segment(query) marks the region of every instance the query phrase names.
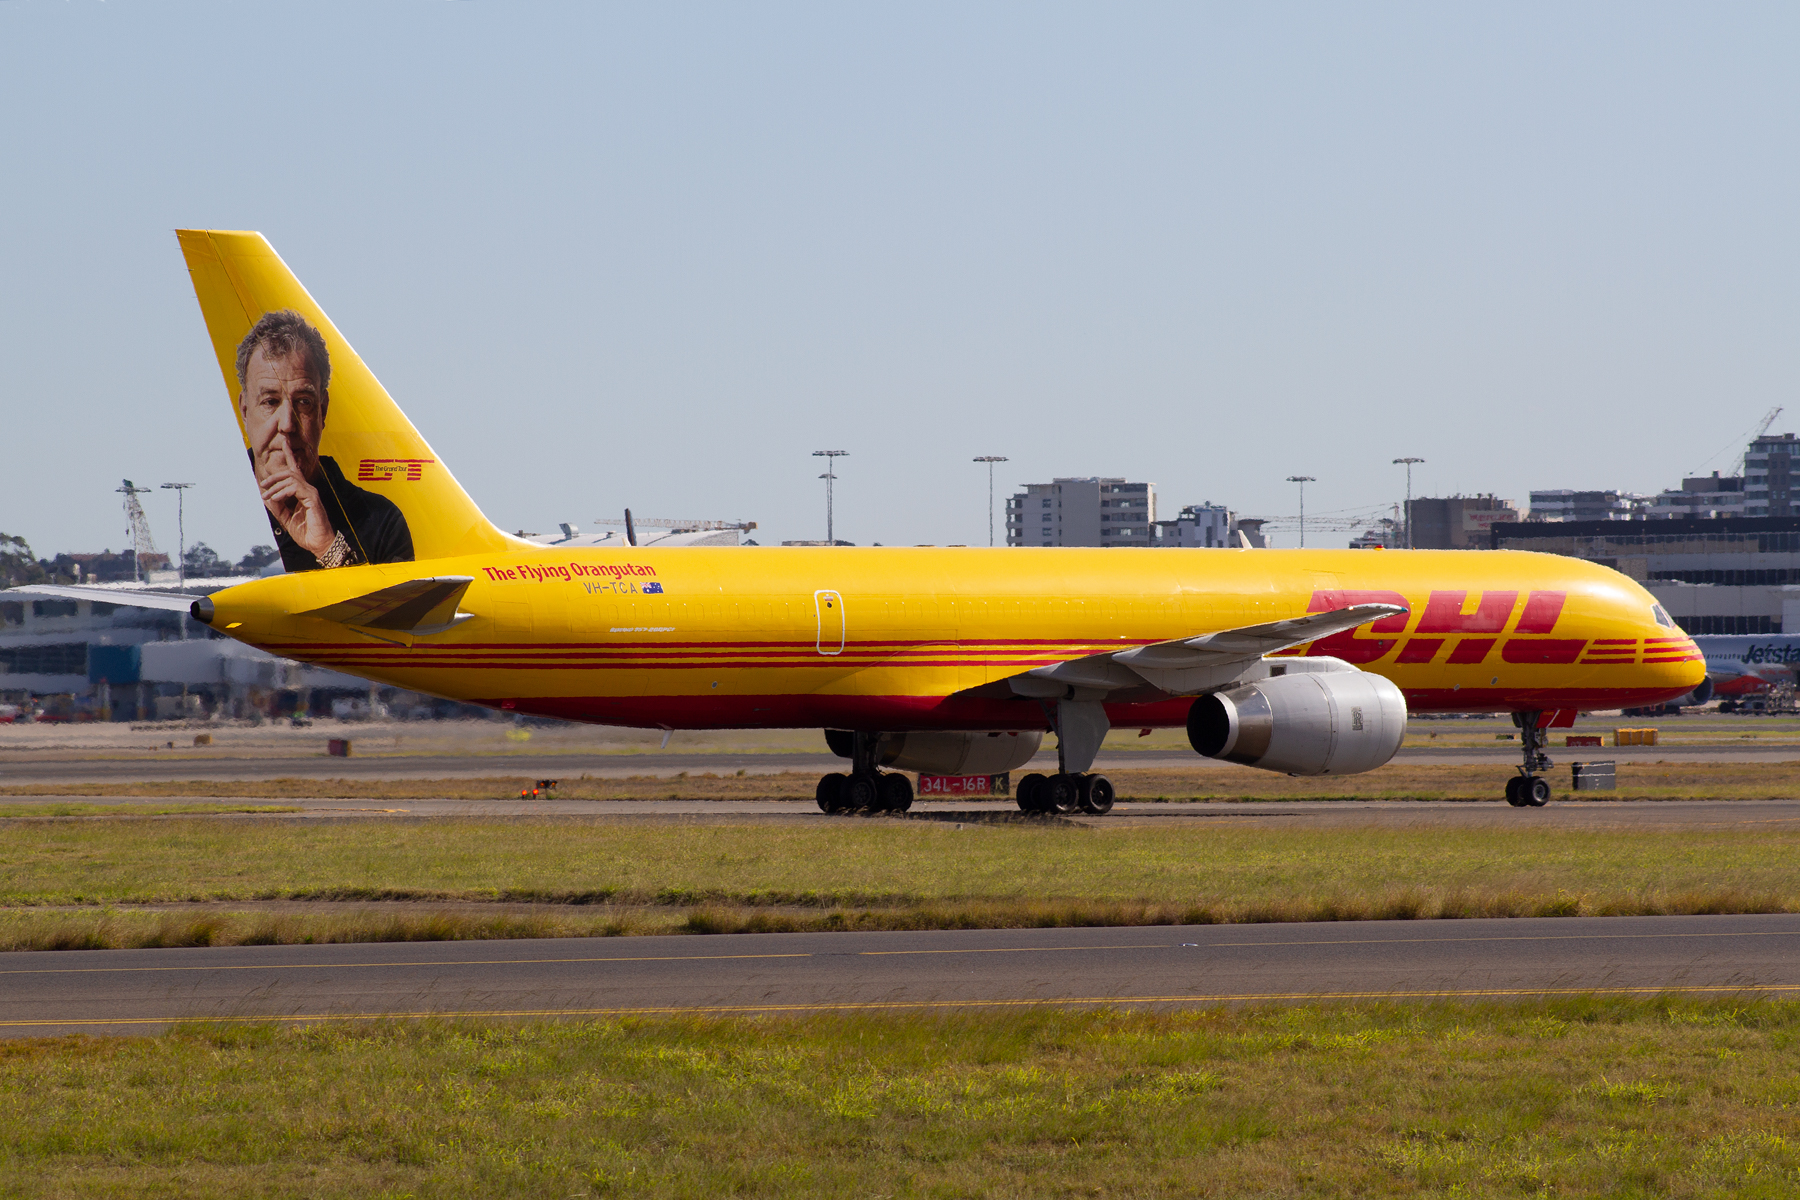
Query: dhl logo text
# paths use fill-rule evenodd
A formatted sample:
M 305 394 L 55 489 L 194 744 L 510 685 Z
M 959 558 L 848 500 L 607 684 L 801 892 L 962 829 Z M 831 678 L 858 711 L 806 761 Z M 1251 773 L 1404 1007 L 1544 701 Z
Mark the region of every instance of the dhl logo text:
M 1551 638 L 1567 600 L 1566 591 L 1533 591 L 1522 594 L 1514 589 L 1471 594 L 1462 590 L 1432 591 L 1421 611 L 1402 594 L 1393 592 L 1322 589 L 1314 591 L 1308 612 L 1329 612 L 1364 603 L 1389 603 L 1415 610 L 1374 621 L 1366 629 L 1343 632 L 1312 642 L 1307 656 L 1330 656 L 1365 665 L 1383 658 L 1398 647 L 1395 662 L 1421 664 L 1435 661 L 1453 634 L 1457 636 L 1444 662 L 1453 665 L 1482 664 L 1499 643 L 1501 661 L 1516 664 L 1565 664 L 1577 662 L 1588 642 L 1584 638 Z M 1500 640 L 1517 610 L 1519 614 L 1512 637 Z M 1416 614 L 1418 620 L 1411 637 L 1401 638 Z
M 410 482 L 421 480 L 424 466 L 433 464 L 436 460 L 400 459 L 362 459 L 359 463 L 356 479 L 360 483 L 366 482 L 383 483 L 401 477 Z

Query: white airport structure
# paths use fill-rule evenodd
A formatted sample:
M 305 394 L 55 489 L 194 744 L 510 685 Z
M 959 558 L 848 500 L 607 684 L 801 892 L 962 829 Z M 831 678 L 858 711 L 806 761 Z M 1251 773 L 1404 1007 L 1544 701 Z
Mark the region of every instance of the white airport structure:
M 1613 490 L 1544 489 L 1530 491 L 1528 520 L 1563 522 L 1572 521 L 1631 520 L 1648 506 L 1650 498 L 1639 494 Z
M 16 706 L 42 705 L 47 713 L 69 719 L 150 720 L 213 714 L 232 717 L 273 714 L 283 706 L 304 705 L 312 692 L 367 695 L 367 681 L 268 654 L 219 635 L 181 613 L 99 601 L 32 594 L 29 588 L 8 590 L 0 600 L 0 704 Z M 186 594 L 209 594 L 254 577 L 188 579 Z M 173 578 L 164 585 L 90 585 L 125 591 L 176 591 Z
M 583 533 L 580 526 L 567 522 L 559 523 L 559 534 L 545 535 L 520 530 L 516 535 L 540 545 L 574 547 L 625 547 L 728 546 L 755 545 L 755 541 L 745 541 L 741 535 L 758 528 L 754 521 L 733 522 L 710 520 L 680 520 L 657 518 L 616 519 L 602 518 L 595 523 L 610 527 L 598 532 Z

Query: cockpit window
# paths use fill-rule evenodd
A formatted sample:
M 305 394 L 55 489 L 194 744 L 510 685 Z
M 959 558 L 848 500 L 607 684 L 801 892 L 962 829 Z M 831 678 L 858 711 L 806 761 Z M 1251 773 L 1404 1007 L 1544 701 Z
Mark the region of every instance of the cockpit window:
M 1675 629 L 1675 624 L 1661 605 L 1653 605 L 1653 615 L 1657 624 L 1665 628 Z

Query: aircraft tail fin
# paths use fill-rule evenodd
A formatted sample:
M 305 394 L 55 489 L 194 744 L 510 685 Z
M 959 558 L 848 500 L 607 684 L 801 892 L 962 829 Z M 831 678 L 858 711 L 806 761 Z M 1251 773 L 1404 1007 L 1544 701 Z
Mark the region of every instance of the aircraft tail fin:
M 283 561 L 290 571 L 363 563 L 408 561 L 503 550 L 519 545 L 488 520 L 266 240 L 256 232 L 178 230 L 178 238 Z

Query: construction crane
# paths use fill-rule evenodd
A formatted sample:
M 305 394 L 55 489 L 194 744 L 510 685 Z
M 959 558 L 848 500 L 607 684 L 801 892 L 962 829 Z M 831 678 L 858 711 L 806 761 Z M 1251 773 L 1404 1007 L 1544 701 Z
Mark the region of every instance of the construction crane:
M 145 565 L 148 556 L 157 554 L 147 519 L 137 498 L 139 494 L 149 492 L 152 488 L 135 486 L 130 479 L 124 479 L 122 487 L 114 490 L 125 495 L 124 506 L 128 525 L 127 536 L 131 539 L 134 553 L 134 582 L 142 582 L 149 574 Z
M 1781 406 L 1775 406 L 1770 409 L 1758 424 L 1744 434 L 1740 434 L 1724 447 L 1706 460 L 1691 475 L 1697 477 L 1703 474 L 1706 466 L 1735 445 L 1742 447 L 1731 468 L 1731 475 L 1742 476 L 1749 445 L 1764 436 L 1777 418 L 1785 409 Z
M 1744 451 L 1740 453 L 1734 464 L 1732 474 L 1739 476 L 1743 474 L 1749 446 L 1764 436 L 1777 418 L 1784 410 L 1782 406 L 1776 406 L 1770 409 L 1746 443 Z

